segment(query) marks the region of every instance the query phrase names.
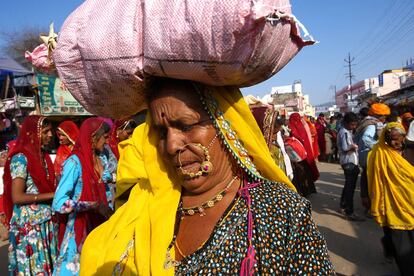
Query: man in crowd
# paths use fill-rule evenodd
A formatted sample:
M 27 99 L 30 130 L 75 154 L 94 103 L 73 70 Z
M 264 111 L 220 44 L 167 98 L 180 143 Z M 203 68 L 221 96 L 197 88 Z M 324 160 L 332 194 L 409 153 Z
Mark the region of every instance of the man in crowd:
M 363 206 L 368 210 L 369 210 L 370 203 L 368 195 L 367 176 L 366 172 L 367 164 L 367 159 L 368 153 L 373 147 L 377 141 L 379 137 L 384 126 L 384 122 L 386 121 L 386 116 L 390 115 L 390 109 L 387 105 L 380 103 L 373 103 L 368 112 L 368 116 L 362 119 L 355 133 L 355 141 L 358 146 L 359 160 L 359 164 L 362 168 L 361 178 L 360 182 L 361 190 L 361 198 Z
M 358 118 L 356 114 L 351 112 L 345 114 L 343 121 L 343 126 L 338 133 L 337 142 L 340 159 L 340 163 L 344 171 L 345 179 L 345 184 L 342 192 L 340 204 L 340 212 L 345 215 L 345 219 L 353 221 L 362 221 L 363 219 L 354 214 L 353 198 L 359 173 L 360 171 L 358 165 L 358 145 L 354 143 L 352 131 L 357 127 L 358 122 Z

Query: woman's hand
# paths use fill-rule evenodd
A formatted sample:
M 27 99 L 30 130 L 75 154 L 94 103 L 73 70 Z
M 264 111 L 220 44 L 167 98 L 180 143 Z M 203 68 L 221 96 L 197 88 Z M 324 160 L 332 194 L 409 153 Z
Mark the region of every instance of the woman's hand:
M 104 217 L 104 218 L 109 219 L 109 217 L 113 214 L 113 210 L 106 205 L 102 203 L 98 203 L 96 209 L 97 212 Z
M 26 186 L 25 180 L 21 178 L 14 178 L 12 184 L 12 200 L 14 204 L 17 204 L 22 205 L 27 204 L 38 203 L 52 200 L 54 196 L 54 192 L 49 193 L 35 194 L 28 194 L 25 192 Z

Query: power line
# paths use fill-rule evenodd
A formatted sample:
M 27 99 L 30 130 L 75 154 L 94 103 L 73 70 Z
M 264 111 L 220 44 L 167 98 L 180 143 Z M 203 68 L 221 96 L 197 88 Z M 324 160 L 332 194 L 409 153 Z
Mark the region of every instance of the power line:
M 377 42 L 374 42 L 370 44 L 375 45 L 365 56 L 359 60 L 364 61 L 359 64 L 363 64 L 372 60 L 373 56 L 378 53 L 379 50 L 384 48 L 390 44 L 391 42 L 391 46 L 394 42 L 395 44 L 395 39 L 392 38 L 394 38 L 400 34 L 400 33 L 407 25 L 409 26 L 411 25 L 407 23 L 412 23 L 414 19 L 414 14 L 413 14 L 409 17 L 408 17 L 414 10 L 414 6 L 404 14 L 400 14 L 399 19 L 401 20 L 396 21 L 396 24 L 392 26 L 392 24 L 388 25 L 388 29 L 392 27 L 393 27 L 388 34 L 384 31 L 385 35 Z
M 391 1 L 389 5 L 385 7 L 383 11 L 380 15 L 374 22 L 374 28 L 371 28 L 362 38 L 357 45 L 360 47 L 360 50 L 353 52 L 356 52 L 355 56 L 356 58 L 360 56 L 363 52 L 367 50 L 368 47 L 365 47 L 365 44 L 371 45 L 372 41 L 380 34 L 380 29 L 383 33 L 385 27 L 390 26 L 391 21 L 394 17 L 393 14 L 399 14 L 399 5 L 396 12 L 393 10 L 395 6 L 396 2 L 400 4 L 404 1 Z M 388 20 L 383 20 L 386 19 L 388 14 Z M 380 22 L 379 24 L 377 23 Z

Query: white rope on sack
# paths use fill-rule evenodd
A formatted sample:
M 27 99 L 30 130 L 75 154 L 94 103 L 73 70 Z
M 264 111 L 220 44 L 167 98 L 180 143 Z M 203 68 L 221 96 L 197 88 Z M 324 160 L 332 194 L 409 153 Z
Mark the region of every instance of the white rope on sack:
M 317 43 L 319 42 L 314 40 L 314 38 L 310 34 L 306 28 L 293 14 L 289 14 L 281 12 L 277 10 L 275 10 L 275 12 L 266 17 L 266 20 L 272 24 L 276 24 L 276 22 L 282 19 L 288 19 L 286 20 L 292 21 L 297 25 L 302 32 L 304 37 L 308 38 L 309 41 L 316 41 L 314 42 Z

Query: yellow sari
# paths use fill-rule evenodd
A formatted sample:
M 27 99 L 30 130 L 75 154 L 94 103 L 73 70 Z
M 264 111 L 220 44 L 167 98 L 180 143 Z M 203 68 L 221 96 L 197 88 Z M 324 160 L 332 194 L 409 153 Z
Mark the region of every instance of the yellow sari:
M 168 246 L 172 239 L 174 229 L 176 213 L 178 206 L 181 192 L 179 182 L 175 177 L 173 173 L 169 173 L 156 149 L 157 136 L 152 129 L 150 116 L 147 116 L 147 122 L 137 127 L 131 140 L 120 150 L 123 157 L 118 169 L 118 181 L 124 182 L 123 189 L 135 184 L 128 201 L 106 222 L 91 232 L 84 244 L 82 251 L 80 275 L 174 275 L 174 268 L 164 269 L 164 263 Z M 258 180 L 280 182 L 295 190 L 289 179 L 274 162 L 262 134 L 239 89 L 226 87 L 205 88 L 208 91 L 200 91 L 204 88 L 196 86 L 203 97 L 202 101 L 228 150 L 237 160 L 246 173 Z M 174 253 L 172 249 L 172 258 Z
M 403 158 L 401 154 L 386 144 L 385 139 L 385 131 L 395 127 L 404 130 L 403 126 L 398 123 L 388 123 L 381 134 L 378 142 L 373 148 L 368 156 L 367 169 L 369 196 L 371 200 L 371 212 L 378 224 L 382 227 L 387 226 L 392 229 L 403 230 L 410 230 L 414 229 L 414 168 L 408 161 Z

